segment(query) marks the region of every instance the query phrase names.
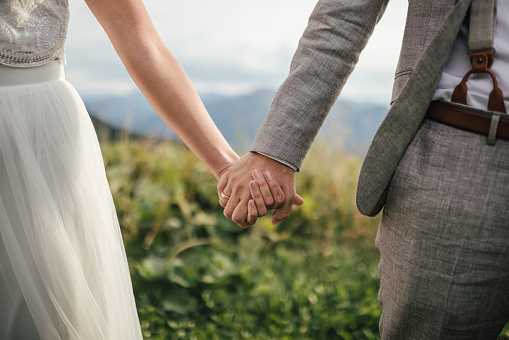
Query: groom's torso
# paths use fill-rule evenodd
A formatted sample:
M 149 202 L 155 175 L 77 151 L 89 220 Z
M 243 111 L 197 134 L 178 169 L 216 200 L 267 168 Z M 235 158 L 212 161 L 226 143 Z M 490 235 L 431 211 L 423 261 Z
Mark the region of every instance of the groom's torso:
M 402 48 L 394 84 L 391 109 L 376 134 L 364 161 L 359 180 L 357 194 L 357 204 L 360 211 L 364 214 L 372 216 L 378 214 L 385 202 L 385 196 L 393 174 L 400 160 L 423 120 L 461 25 L 466 16 L 471 0 L 435 0 L 431 1 L 419 0 L 409 1 L 409 8 Z
M 391 103 L 395 101 L 403 89 L 422 55 L 439 30 L 442 26 L 447 15 L 452 11 L 457 0 L 410 0 L 408 6 L 408 12 L 400 56 L 395 76 Z M 447 58 L 447 55 L 437 55 L 437 58 Z

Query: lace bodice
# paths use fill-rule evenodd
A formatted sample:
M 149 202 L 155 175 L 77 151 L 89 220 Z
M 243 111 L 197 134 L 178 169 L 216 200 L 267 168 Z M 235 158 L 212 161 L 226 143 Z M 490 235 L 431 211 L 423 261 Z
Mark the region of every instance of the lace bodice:
M 51 61 L 58 58 L 64 62 L 64 45 L 67 32 L 67 26 L 69 18 L 68 0 L 0 0 L 0 64 L 21 67 L 37 66 Z

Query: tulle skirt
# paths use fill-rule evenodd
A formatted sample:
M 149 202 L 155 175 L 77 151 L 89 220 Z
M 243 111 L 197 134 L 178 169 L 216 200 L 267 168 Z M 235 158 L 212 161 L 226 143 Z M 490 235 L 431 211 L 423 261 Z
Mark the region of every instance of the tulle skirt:
M 106 177 L 100 149 L 92 124 L 81 99 L 72 86 L 64 80 L 62 65 L 56 61 L 43 66 L 27 69 L 20 69 L 0 66 L 0 339 L 45 339 L 121 340 L 142 338 L 124 249 L 114 206 Z

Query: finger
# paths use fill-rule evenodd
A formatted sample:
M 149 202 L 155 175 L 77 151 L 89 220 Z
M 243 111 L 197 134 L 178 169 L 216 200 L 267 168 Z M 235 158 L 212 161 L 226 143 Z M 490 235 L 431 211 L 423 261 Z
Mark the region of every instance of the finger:
M 233 213 L 235 209 L 241 200 L 238 194 L 234 191 L 233 191 L 228 187 L 223 190 L 223 195 L 220 194 L 220 203 L 224 208 L 224 213 L 223 211 L 224 216 L 231 220 L 232 220 Z
M 219 187 L 219 184 L 217 188 L 218 194 L 218 200 L 220 205 L 224 208 L 226 205 L 227 201 L 226 199 L 222 197 L 221 193 L 222 193 L 224 189 Z
M 253 180 L 249 183 L 251 195 L 256 206 L 258 215 L 256 216 L 265 216 L 267 212 L 267 208 L 263 197 L 257 182 Z
M 257 222 L 258 214 L 259 214 L 254 200 L 252 198 L 248 203 L 248 208 L 247 223 L 252 226 L 253 225 Z
M 271 208 L 273 207 L 274 203 L 273 195 L 265 178 L 262 174 L 258 169 L 254 169 L 252 173 L 253 178 L 256 182 L 258 185 L 260 193 L 261 191 L 261 196 L 263 200 L 266 207 Z M 257 203 L 257 207 L 258 205 L 258 201 L 254 201 Z
M 290 217 L 291 206 L 283 205 L 283 206 L 273 212 L 271 219 L 271 223 L 274 225 L 275 225 L 284 220 Z
M 231 199 L 226 199 L 222 198 L 219 203 L 224 207 L 224 211 L 223 213 L 226 218 L 233 220 L 233 213 L 235 210 L 240 201 L 238 198 L 233 195 L 229 198 Z
M 230 219 L 234 221 L 236 223 L 241 227 L 246 228 L 250 226 L 251 225 L 247 222 L 248 210 L 248 203 L 250 199 L 246 200 L 243 200 L 239 202 L 238 203 L 233 211 Z M 230 205 L 231 201 L 230 201 L 228 205 Z M 229 208 L 227 205 L 227 209 Z
M 223 197 L 222 193 L 223 193 L 227 196 L 231 196 L 225 193 L 227 184 L 228 184 L 228 177 L 227 173 L 224 173 L 219 179 L 217 186 L 217 191 L 219 200 L 219 204 L 224 208 L 225 208 L 228 200 L 227 198 Z M 229 192 L 231 191 L 226 191 Z
M 274 200 L 274 203 L 271 208 L 273 209 L 277 209 L 281 207 L 285 202 L 286 197 L 282 190 L 282 189 L 272 173 L 270 171 L 266 171 L 265 174 L 265 178 L 269 186 L 271 193 L 272 196 Z
M 224 208 L 226 207 L 231 194 L 229 195 L 225 193 L 229 191 L 227 190 L 229 189 L 223 188 L 218 185 L 218 192 L 219 200 L 219 204 Z
M 288 198 L 281 207 L 274 211 L 275 212 L 272 214 L 271 221 L 274 226 L 283 220 L 289 218 L 292 206 L 293 206 L 294 199 L 296 195 L 295 192 L 291 192 L 293 193 L 288 193 L 289 200 Z
M 223 193 L 220 193 L 219 203 L 221 207 L 226 208 L 227 204 L 229 200 L 229 196 Z
M 302 197 L 297 194 L 295 196 L 295 201 L 294 199 L 293 205 L 298 206 L 300 206 L 304 204 L 304 201 Z

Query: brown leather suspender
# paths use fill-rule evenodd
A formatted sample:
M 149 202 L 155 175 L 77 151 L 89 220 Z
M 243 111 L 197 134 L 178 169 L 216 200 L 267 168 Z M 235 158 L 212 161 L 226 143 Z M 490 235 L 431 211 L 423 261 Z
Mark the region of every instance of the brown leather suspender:
M 489 100 L 487 110 L 506 113 L 503 93 L 499 86 L 495 75 L 490 69 L 493 63 L 495 51 L 493 47 L 494 29 L 496 14 L 496 0 L 472 0 L 470 14 L 469 53 L 472 69 L 467 72 L 460 83 L 456 87 L 451 98 L 451 102 L 467 105 L 467 96 L 468 88 L 466 84 L 471 74 L 487 73 L 491 76 L 493 83 L 493 89 L 489 96 Z

